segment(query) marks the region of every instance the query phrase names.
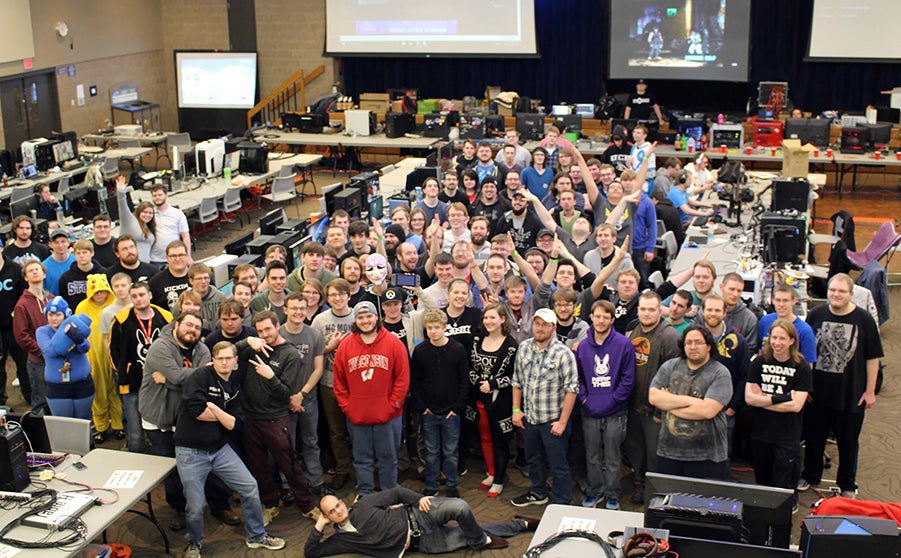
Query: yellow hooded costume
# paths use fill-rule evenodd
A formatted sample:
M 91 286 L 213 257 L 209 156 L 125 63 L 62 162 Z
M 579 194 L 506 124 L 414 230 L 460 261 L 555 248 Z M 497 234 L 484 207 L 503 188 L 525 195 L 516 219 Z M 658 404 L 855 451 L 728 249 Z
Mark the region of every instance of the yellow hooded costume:
M 103 340 L 99 325 L 92 328 L 89 338 L 90 348 L 88 355 L 95 387 L 95 393 L 92 405 L 93 422 L 98 433 L 98 438 L 102 439 L 109 428 L 118 431 L 123 430 L 122 407 L 117 391 L 117 387 L 109 366 L 108 349 Z M 87 280 L 86 298 L 77 306 L 75 314 L 86 314 L 94 324 L 99 324 L 102 310 L 114 302 L 116 298 L 110 287 L 105 274 L 88 274 Z M 106 291 L 106 297 L 100 304 L 94 300 L 94 295 Z

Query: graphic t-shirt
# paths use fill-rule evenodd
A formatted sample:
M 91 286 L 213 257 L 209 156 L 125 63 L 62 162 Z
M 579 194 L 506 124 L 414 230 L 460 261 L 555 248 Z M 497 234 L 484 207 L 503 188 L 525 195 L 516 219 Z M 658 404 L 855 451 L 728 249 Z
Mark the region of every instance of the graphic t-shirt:
M 803 359 L 800 363 L 784 362 L 773 359 L 765 361 L 762 356 L 752 361 L 749 369 L 748 382 L 760 385 L 762 393 L 769 396 L 789 395 L 794 391 L 809 392 L 812 386 L 812 379 L 809 365 Z M 783 413 L 753 406 L 752 417 L 752 439 L 774 443 L 796 443 L 800 441 L 803 413 Z

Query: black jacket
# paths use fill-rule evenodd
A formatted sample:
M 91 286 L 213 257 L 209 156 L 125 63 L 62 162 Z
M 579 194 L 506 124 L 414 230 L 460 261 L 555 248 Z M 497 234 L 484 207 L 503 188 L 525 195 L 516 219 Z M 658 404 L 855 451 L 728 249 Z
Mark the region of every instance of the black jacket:
M 188 447 L 212 452 L 216 451 L 226 444 L 230 438 L 229 431 L 219 422 L 202 421 L 195 418 L 206 410 L 206 403 L 211 402 L 236 418 L 235 431 L 239 431 L 243 418 L 241 388 L 236 376 L 232 374 L 228 381 L 224 380 L 217 374 L 212 366 L 204 366 L 194 371 L 184 382 L 181 405 L 179 410 L 175 435 L 176 446 Z
M 469 390 L 469 356 L 462 344 L 450 338 L 444 346 L 438 347 L 427 340 L 417 345 L 412 354 L 411 377 L 410 389 L 412 408 L 420 414 L 428 408 L 432 414 L 443 416 L 452 411 L 459 416 L 463 415 Z

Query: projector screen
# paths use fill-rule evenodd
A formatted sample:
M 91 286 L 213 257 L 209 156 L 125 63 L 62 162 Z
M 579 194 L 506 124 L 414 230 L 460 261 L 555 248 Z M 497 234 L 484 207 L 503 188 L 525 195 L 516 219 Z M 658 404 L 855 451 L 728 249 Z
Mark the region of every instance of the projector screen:
M 897 0 L 814 0 L 813 15 L 808 52 L 809 59 L 856 60 L 880 61 L 897 63 L 901 57 L 901 41 L 898 37 L 897 25 L 901 16 L 901 3 Z
M 750 16 L 750 0 L 611 0 L 610 29 L 610 79 L 640 78 L 727 81 L 739 82 L 748 80 Z
M 176 51 L 175 56 L 176 78 L 179 108 L 246 109 L 252 108 L 256 102 L 257 80 L 257 52 L 194 52 Z
M 453 2 L 430 0 L 326 0 L 326 36 L 325 55 L 394 56 L 469 56 L 492 57 L 515 56 L 520 57 L 537 56 L 537 46 L 533 0 L 457 0 Z

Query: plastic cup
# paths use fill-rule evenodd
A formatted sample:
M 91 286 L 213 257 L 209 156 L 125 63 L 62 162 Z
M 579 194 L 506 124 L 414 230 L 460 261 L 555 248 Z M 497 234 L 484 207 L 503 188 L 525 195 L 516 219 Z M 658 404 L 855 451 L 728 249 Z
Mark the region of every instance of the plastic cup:
M 771 156 L 773 156 L 775 157 L 777 153 L 777 149 L 776 148 L 772 148 L 771 151 Z
M 748 146 L 747 148 L 746 146 L 746 153 L 747 155 L 751 155 L 752 153 L 752 147 Z
M 725 154 L 726 152 L 727 154 L 727 146 L 724 144 L 720 146 L 721 153 Z
M 901 161 L 901 151 L 897 152 L 896 153 L 896 159 L 900 161 Z
M 875 156 L 875 160 L 880 160 L 881 158 L 881 151 L 876 151 L 874 155 Z
M 689 153 L 693 153 L 694 151 L 694 147 L 691 145 L 690 144 L 687 148 L 687 152 Z
M 816 148 L 813 152 L 813 156 L 816 158 L 820 157 L 819 156 L 819 150 L 817 149 Z
M 830 148 L 828 148 L 826 153 L 827 157 L 832 158 L 833 156 L 833 150 Z

